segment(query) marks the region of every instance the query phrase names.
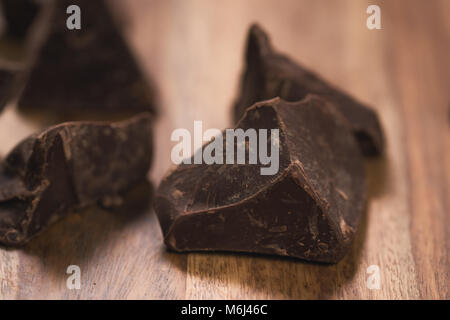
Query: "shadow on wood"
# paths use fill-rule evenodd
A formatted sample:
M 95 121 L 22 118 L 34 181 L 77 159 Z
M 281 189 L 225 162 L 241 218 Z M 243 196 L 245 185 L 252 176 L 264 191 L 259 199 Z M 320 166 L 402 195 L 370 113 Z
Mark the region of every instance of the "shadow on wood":
M 121 236 L 121 230 L 125 229 L 128 225 L 138 221 L 152 211 L 150 209 L 154 191 L 151 182 L 145 181 L 140 184 L 124 195 L 124 204 L 119 207 L 108 210 L 97 207 L 88 208 L 74 213 L 57 222 L 35 238 L 23 248 L 24 253 L 38 257 L 49 275 L 58 278 L 66 278 L 66 268 L 72 264 L 76 264 L 82 269 L 88 264 L 94 255 L 107 255 L 113 239 Z

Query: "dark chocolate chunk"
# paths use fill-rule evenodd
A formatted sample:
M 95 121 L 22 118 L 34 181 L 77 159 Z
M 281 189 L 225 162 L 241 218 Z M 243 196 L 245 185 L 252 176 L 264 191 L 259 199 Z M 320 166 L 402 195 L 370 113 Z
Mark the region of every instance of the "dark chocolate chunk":
M 10 92 L 12 87 L 13 77 L 13 72 L 6 70 L 1 70 L 0 68 L 0 113 L 6 104 L 10 96 Z
M 120 203 L 121 195 L 137 184 L 145 180 L 151 161 L 152 154 L 151 119 L 150 114 L 141 114 L 131 119 L 117 123 L 95 122 L 69 122 L 52 127 L 23 141 L 14 148 L 0 166 L 0 243 L 7 245 L 22 245 L 48 225 L 76 209 L 98 203 L 104 206 L 113 206 Z
M 261 164 L 181 164 L 164 178 L 156 194 L 155 208 L 163 232 L 166 245 L 175 251 L 227 251 L 269 254 L 299 258 L 311 261 L 328 262 L 337 262 L 345 255 L 353 238 L 365 206 L 366 184 L 362 157 L 348 123 L 329 101 L 309 94 L 304 100 L 294 103 L 284 101 L 278 98 L 258 103 L 248 109 L 236 127 L 246 129 L 279 129 L 279 139 L 266 142 L 279 145 L 279 171 L 273 175 L 260 175 Z
M 39 12 L 40 7 L 39 3 L 33 0 L 0 0 L 0 4 L 1 10 L 3 14 L 6 32 L 5 33 L 7 37 L 22 41 L 25 39 L 28 33 L 31 26 L 35 20 Z
M 40 48 L 39 53 L 31 70 L 29 78 L 18 104 L 20 110 L 30 112 L 41 112 L 46 111 L 50 114 L 58 116 L 58 120 L 87 119 L 113 119 L 125 117 L 141 112 L 149 112 L 154 114 L 156 110 L 153 102 L 154 94 L 153 89 L 146 80 L 118 28 L 104 0 L 58 0 L 48 22 L 48 33 Z M 65 11 L 69 5 L 79 5 L 81 12 L 81 29 L 68 30 L 66 23 L 69 16 Z
M 367 156 L 372 156 L 382 154 L 384 147 L 384 136 L 376 112 L 326 82 L 317 75 L 301 66 L 286 56 L 276 52 L 272 47 L 268 36 L 259 26 L 253 25 L 249 32 L 246 53 L 246 68 L 241 81 L 241 91 L 234 107 L 234 118 L 236 123 L 242 117 L 246 108 L 258 101 L 279 97 L 288 101 L 299 101 L 309 93 L 318 94 L 330 100 L 348 121 L 357 139 L 363 154 Z

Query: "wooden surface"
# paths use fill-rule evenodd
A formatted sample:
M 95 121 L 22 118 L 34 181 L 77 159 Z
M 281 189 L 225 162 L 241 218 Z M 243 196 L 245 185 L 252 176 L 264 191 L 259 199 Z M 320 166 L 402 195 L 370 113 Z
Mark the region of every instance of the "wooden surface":
M 387 153 L 385 157 L 367 162 L 370 197 L 367 211 L 350 254 L 337 265 L 318 265 L 287 259 L 231 254 L 176 254 L 165 251 L 157 219 L 152 210 L 143 208 L 141 198 L 120 212 L 111 213 L 94 208 L 74 215 L 56 224 L 20 251 L 0 248 L 0 299 L 28 298 L 113 298 L 164 299 L 243 298 L 305 299 L 324 298 L 353 299 L 449 299 L 449 271 L 450 119 L 450 1 L 369 1 L 381 5 L 382 30 L 367 30 L 366 23 L 368 2 L 352 0 L 342 1 L 285 0 L 281 1 L 240 0 L 116 1 L 126 34 L 143 67 L 158 86 L 162 113 L 156 128 L 156 157 L 150 176 L 155 188 L 170 165 L 170 133 L 177 128 L 193 129 L 193 120 L 204 120 L 204 128 L 224 128 L 231 125 L 230 107 L 235 96 L 242 67 L 244 40 L 249 23 L 256 21 L 268 30 L 276 47 L 378 110 L 387 138 Z M 0 117 L 0 155 L 5 155 L 20 139 L 39 128 L 34 122 L 25 119 L 10 106 Z M 81 290 L 66 289 L 66 268 L 73 264 L 81 267 Z M 380 290 L 370 290 L 366 287 L 367 267 L 378 264 L 381 274 Z

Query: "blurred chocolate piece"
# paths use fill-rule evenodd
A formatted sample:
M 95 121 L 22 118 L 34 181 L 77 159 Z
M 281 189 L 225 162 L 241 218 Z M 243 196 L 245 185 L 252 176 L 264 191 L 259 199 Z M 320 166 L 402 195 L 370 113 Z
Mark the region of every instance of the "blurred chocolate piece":
M 246 108 L 258 101 L 279 97 L 288 101 L 298 101 L 302 99 L 309 93 L 317 94 L 331 101 L 350 124 L 364 155 L 369 156 L 380 155 L 384 149 L 384 136 L 376 112 L 370 108 L 362 104 L 343 92 L 335 88 L 315 74 L 296 63 L 284 55 L 277 53 L 272 47 L 268 36 L 259 26 L 253 25 L 249 32 L 246 53 L 246 68 L 241 81 L 241 91 L 234 107 L 234 119 L 236 123 L 242 116 Z
M 105 206 L 121 205 L 121 195 L 138 183 L 145 180 L 151 162 L 152 152 L 151 129 L 151 115 L 141 114 L 131 119 L 116 123 L 92 122 L 69 122 L 52 127 L 38 134 L 30 136 L 15 147 L 0 166 L 0 243 L 7 245 L 22 245 L 47 226 L 76 209 L 99 203 Z
M 33 111 L 39 113 L 46 111 L 50 115 L 57 117 L 57 121 L 64 120 L 81 119 L 86 120 L 97 119 L 108 120 L 126 117 L 141 112 L 149 112 L 154 114 L 156 110 L 153 104 L 153 90 L 148 84 L 137 63 L 116 25 L 114 20 L 105 2 L 101 0 L 58 0 L 48 22 L 48 33 L 40 48 L 39 53 L 31 70 L 29 78 L 18 104 L 20 110 L 29 112 Z M 66 8 L 71 5 L 79 5 L 81 12 L 81 29 L 69 30 L 66 25 L 66 20 L 71 15 L 66 13 Z
M 51 0 L 0 0 L 0 95 L 0 111 L 11 100 L 17 97 L 17 94 L 23 86 L 26 79 L 26 73 L 29 63 L 36 51 L 41 41 L 44 31 L 42 27 L 44 18 L 48 17 Z
M 0 113 L 6 104 L 10 96 L 12 86 L 13 78 L 13 73 L 12 71 L 4 70 L 0 69 Z
M 320 262 L 337 262 L 345 255 L 352 241 L 365 205 L 366 189 L 363 162 L 359 149 L 347 122 L 329 101 L 310 94 L 304 100 L 294 103 L 286 102 L 278 98 L 258 103 L 248 109 L 236 127 L 246 129 L 279 129 L 279 140 L 268 143 L 278 143 L 280 152 L 279 171 L 274 175 L 260 175 L 261 164 L 234 165 L 230 164 L 181 164 L 164 178 L 157 192 L 155 207 L 162 229 L 166 245 L 171 249 L 181 252 L 190 251 L 226 251 L 255 253 L 285 256 Z
M 5 26 L 5 35 L 9 38 L 20 41 L 22 41 L 26 38 L 31 27 L 37 17 L 39 13 L 40 7 L 40 3 L 36 1 L 32 0 L 0 0 L 0 5 L 4 20 Z

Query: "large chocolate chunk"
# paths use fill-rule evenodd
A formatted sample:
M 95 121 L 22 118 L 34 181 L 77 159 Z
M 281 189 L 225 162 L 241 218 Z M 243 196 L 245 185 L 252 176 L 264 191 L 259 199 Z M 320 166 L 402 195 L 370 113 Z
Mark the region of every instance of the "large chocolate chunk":
M 276 52 L 272 47 L 268 35 L 258 26 L 254 24 L 249 31 L 246 54 L 246 68 L 241 81 L 241 91 L 234 107 L 234 118 L 236 123 L 242 117 L 246 108 L 258 101 L 279 97 L 288 101 L 299 101 L 309 93 L 318 94 L 330 100 L 350 124 L 364 155 L 371 156 L 382 154 L 384 147 L 384 137 L 376 112 L 326 82 L 317 75 L 296 63 L 286 56 Z
M 317 96 L 310 95 L 300 102 L 290 103 L 277 98 L 256 104 L 247 110 L 236 127 L 244 129 L 279 129 L 279 138 L 274 141 L 268 140 L 266 145 L 273 144 L 279 145 L 279 171 L 273 175 L 261 175 L 262 162 L 255 164 L 181 164 L 164 178 L 157 192 L 155 207 L 163 232 L 166 245 L 175 251 L 231 251 L 279 255 L 323 262 L 337 262 L 344 256 L 353 238 L 365 205 L 365 178 L 362 157 L 348 124 L 330 102 Z
M 125 121 L 116 123 L 90 122 L 71 122 L 58 125 L 27 138 L 15 147 L 0 166 L 0 243 L 7 245 L 22 245 L 48 225 L 75 209 L 99 203 L 108 207 L 120 203 L 121 195 L 136 184 L 145 180 L 150 165 L 152 153 L 151 128 L 151 117 L 146 113 Z
M 154 93 L 152 87 L 148 84 L 137 63 L 121 34 L 107 6 L 103 0 L 57 0 L 48 25 L 49 30 L 30 73 L 29 79 L 18 104 L 20 110 L 40 112 L 47 110 L 49 114 L 58 115 L 58 120 L 87 119 L 113 119 L 125 117 L 144 111 L 155 113 L 156 110 L 153 103 Z M 70 5 L 78 5 L 81 11 L 81 29 L 69 30 L 65 21 L 71 16 L 65 12 Z
M 13 73 L 12 71 L 4 70 L 0 69 L 0 113 L 6 104 L 10 96 L 10 92 L 12 87 L 13 77 Z

